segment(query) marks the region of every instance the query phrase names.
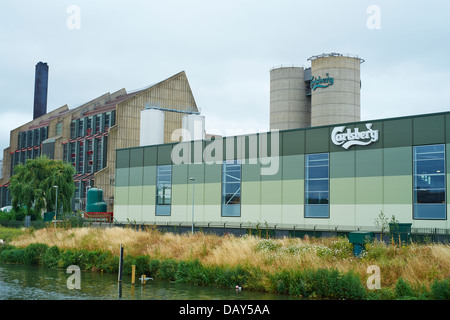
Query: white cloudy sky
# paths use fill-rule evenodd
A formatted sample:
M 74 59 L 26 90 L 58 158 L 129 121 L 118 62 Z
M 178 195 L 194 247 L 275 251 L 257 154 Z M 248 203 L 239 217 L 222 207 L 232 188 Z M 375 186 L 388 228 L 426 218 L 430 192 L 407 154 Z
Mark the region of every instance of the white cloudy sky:
M 363 120 L 445 111 L 450 110 L 450 28 L 447 24 L 450 10 L 450 1 L 322 0 L 318 1 L 216 0 L 172 0 L 168 1 L 132 0 L 49 0 L 45 1 L 0 0 L 0 150 L 8 147 L 10 130 L 32 119 L 35 64 L 41 60 L 49 64 L 48 112 L 66 104 L 73 108 L 102 94 L 124 88 L 128 91 L 141 88 L 162 80 L 185 69 L 198 105 L 206 117 L 206 127 L 208 132 L 252 131 L 269 130 L 269 69 L 279 65 L 308 65 L 307 59 L 312 55 L 333 52 L 357 54 L 366 61 L 361 67 L 362 88 L 361 95 L 361 114 Z M 68 29 L 67 21 L 72 15 L 66 11 L 73 4 L 80 9 L 80 29 Z M 380 29 L 369 29 L 366 22 L 373 17 L 366 9 L 375 4 L 380 12 Z

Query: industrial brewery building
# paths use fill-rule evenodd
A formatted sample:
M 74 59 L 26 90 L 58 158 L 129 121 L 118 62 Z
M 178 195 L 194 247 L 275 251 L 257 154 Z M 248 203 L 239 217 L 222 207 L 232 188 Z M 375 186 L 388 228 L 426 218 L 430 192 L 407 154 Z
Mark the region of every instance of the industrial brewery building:
M 450 112 L 368 121 L 360 120 L 360 65 L 365 60 L 353 55 L 329 53 L 310 57 L 311 67 L 281 67 L 270 70 L 270 131 L 239 136 L 209 138 L 205 131 L 205 119 L 199 113 L 185 73 L 181 72 L 165 80 L 141 90 L 129 93 L 123 89 L 100 97 L 72 110 L 65 106 L 48 113 L 39 106 L 35 120 L 11 131 L 10 147 L 4 151 L 3 177 L 0 181 L 0 202 L 5 203 L 9 178 L 17 164 L 42 154 L 71 163 L 76 168 L 74 209 L 84 209 L 83 201 L 90 186 L 104 190 L 104 198 L 117 223 L 134 223 L 178 227 L 241 229 L 266 227 L 275 230 L 321 230 L 325 232 L 380 229 L 374 221 L 383 215 L 416 228 L 450 229 L 447 216 L 448 157 L 447 152 L 450 142 Z
M 104 192 L 104 197 L 108 211 L 113 211 L 115 166 L 115 149 L 120 148 L 138 146 L 140 142 L 140 132 L 141 110 L 152 108 L 159 109 L 163 117 L 158 117 L 165 129 L 158 138 L 160 143 L 171 142 L 172 131 L 181 127 L 183 114 L 199 113 L 185 72 L 182 71 L 166 79 L 139 90 L 128 92 L 123 88 L 112 93 L 106 93 L 73 109 L 65 105 L 47 113 L 47 93 L 48 67 L 46 63 L 39 62 L 36 67 L 34 119 L 12 130 L 10 134 L 10 146 L 3 151 L 3 160 L 2 177 L 0 181 L 0 205 L 5 206 L 11 203 L 9 188 L 9 180 L 18 164 L 24 164 L 27 159 L 34 159 L 45 154 L 50 159 L 61 160 L 71 164 L 75 170 L 74 180 L 76 188 L 70 210 L 85 210 L 86 204 L 87 190 L 92 187 L 101 188 Z
M 401 223 L 411 223 L 413 228 L 431 228 L 448 229 L 447 208 L 448 160 L 445 152 L 450 142 L 450 113 L 431 114 L 371 121 L 360 121 L 360 65 L 365 60 L 353 55 L 329 53 L 310 57 L 311 67 L 281 67 L 272 69 L 270 73 L 270 132 L 239 136 L 221 137 L 214 139 L 184 139 L 182 143 L 161 144 L 119 149 L 116 154 L 114 218 L 120 222 L 133 221 L 137 223 L 178 226 L 245 228 L 266 227 L 279 230 L 301 229 L 306 230 L 377 230 L 375 222 L 383 213 L 390 220 L 392 216 Z
M 401 223 L 411 223 L 413 228 L 449 228 L 447 213 L 447 188 L 449 177 L 446 169 L 450 164 L 447 154 L 450 142 L 450 112 L 370 121 L 356 122 L 254 134 L 121 149 L 116 152 L 115 204 L 114 209 L 115 220 L 125 223 L 131 221 L 138 223 L 189 227 L 194 220 L 195 227 L 257 228 L 265 226 L 278 229 L 363 230 L 376 230 L 375 221 L 382 211 L 389 219 L 393 216 Z

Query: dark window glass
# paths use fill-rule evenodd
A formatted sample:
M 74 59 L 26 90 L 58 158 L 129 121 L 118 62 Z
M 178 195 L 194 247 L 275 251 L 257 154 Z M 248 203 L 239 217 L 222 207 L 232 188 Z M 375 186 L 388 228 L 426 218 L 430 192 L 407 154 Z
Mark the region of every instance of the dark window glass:
M 323 153 L 321 154 L 312 154 L 306 155 L 305 162 L 305 217 L 310 218 L 329 218 L 329 153 Z
M 446 219 L 446 185 L 445 162 L 445 144 L 435 145 L 415 146 L 413 158 L 414 174 L 414 219 Z
M 223 162 L 222 169 L 222 216 L 240 216 L 241 192 L 241 165 L 240 160 L 228 160 Z
M 161 165 L 157 167 L 156 188 L 156 215 L 170 215 L 171 196 L 172 180 L 172 165 Z

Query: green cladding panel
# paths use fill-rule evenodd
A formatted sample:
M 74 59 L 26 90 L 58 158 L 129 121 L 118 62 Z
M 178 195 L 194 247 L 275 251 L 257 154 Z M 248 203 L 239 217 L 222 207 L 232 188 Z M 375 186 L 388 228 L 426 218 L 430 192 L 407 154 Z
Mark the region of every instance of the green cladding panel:
M 130 149 L 130 167 L 142 167 L 143 165 L 143 161 L 144 149 L 142 148 L 132 148 L 134 149 Z
M 144 154 L 143 157 L 144 155 L 143 165 L 146 166 L 156 166 L 157 164 L 157 153 L 158 149 L 156 146 L 153 146 L 149 147 L 144 147 L 144 151 L 143 149 Z
M 157 164 L 160 165 L 168 165 L 172 164 L 171 151 L 172 153 L 172 144 L 167 144 L 169 145 L 160 145 L 156 148 L 158 148 L 157 159 Z
M 293 130 L 291 131 L 281 132 L 282 142 L 282 151 L 281 151 L 283 156 L 295 155 L 304 154 L 305 148 L 305 130 Z
M 371 149 L 367 150 L 357 150 L 355 153 L 355 159 L 356 177 L 379 176 L 383 176 L 383 149 Z
M 121 150 L 117 150 L 116 153 L 116 168 L 129 168 L 130 164 L 130 149 L 123 149 Z
M 435 144 L 441 143 L 445 143 L 445 117 L 438 115 L 432 116 L 425 116 L 421 117 L 413 118 L 413 127 L 414 131 L 413 133 L 414 141 L 413 139 L 414 145 Z
M 143 185 L 146 186 L 155 186 L 156 184 L 156 166 L 146 166 L 144 167 L 143 168 Z
M 412 145 L 413 135 L 412 136 L 413 129 L 412 127 L 413 123 L 413 119 L 395 119 L 391 120 L 384 121 L 383 126 L 383 131 L 381 134 L 384 138 L 383 140 L 385 148 L 389 148 L 398 147 L 408 146 Z
M 329 152 L 330 136 L 330 128 L 326 127 L 321 128 L 317 128 L 311 129 L 305 131 L 306 136 L 305 138 L 306 140 L 305 153 L 309 154 L 316 153 Z
M 142 167 L 130 167 L 129 172 L 129 186 L 141 186 L 143 185 L 143 181 L 144 167 L 140 166 Z

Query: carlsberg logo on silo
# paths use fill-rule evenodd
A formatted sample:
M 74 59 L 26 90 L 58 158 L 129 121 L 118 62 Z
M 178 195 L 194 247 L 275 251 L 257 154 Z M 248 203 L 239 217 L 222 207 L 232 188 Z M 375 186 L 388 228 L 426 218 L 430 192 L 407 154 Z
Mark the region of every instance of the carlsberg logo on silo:
M 379 140 L 379 130 L 372 130 L 372 123 L 366 124 L 367 131 L 362 131 L 360 132 L 358 128 L 355 128 L 353 133 L 351 129 L 348 129 L 344 132 L 346 128 L 345 126 L 336 127 L 332 130 L 331 137 L 332 142 L 337 146 L 341 146 L 345 149 L 349 149 L 352 145 L 359 145 L 363 146 L 368 145 L 375 142 Z

